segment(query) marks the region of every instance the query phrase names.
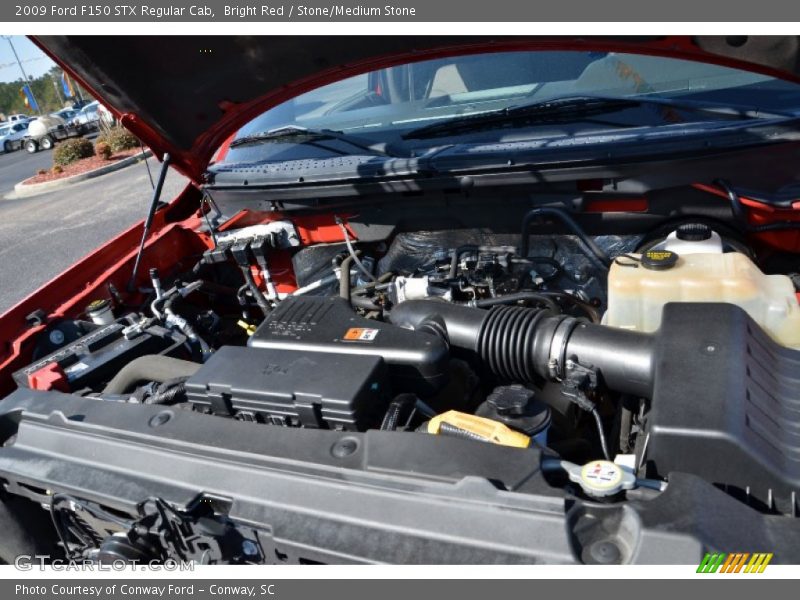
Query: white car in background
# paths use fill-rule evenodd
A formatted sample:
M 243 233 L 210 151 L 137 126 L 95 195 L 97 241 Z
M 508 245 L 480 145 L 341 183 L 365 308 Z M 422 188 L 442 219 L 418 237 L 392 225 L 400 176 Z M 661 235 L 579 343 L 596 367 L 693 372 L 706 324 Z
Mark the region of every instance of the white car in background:
M 99 118 L 99 123 L 109 127 L 113 126 L 117 124 L 117 120 L 113 113 L 104 105 L 102 103 L 98 103 L 97 113 Z
M 100 105 L 98 101 L 93 101 L 80 109 L 72 119 L 71 124 L 77 127 L 81 127 L 86 130 L 94 129 L 99 126 L 100 115 L 99 108 Z
M 8 153 L 20 149 L 23 143 L 22 140 L 26 136 L 28 128 L 28 121 L 17 121 L 4 123 L 0 125 L 0 144 L 4 153 Z
M 10 123 L 17 122 L 27 122 L 33 119 L 29 115 L 21 114 L 12 114 L 7 117 L 6 121 Z
M 49 114 L 49 115 L 63 119 L 66 123 L 70 123 L 77 115 L 79 111 L 75 109 L 71 108 L 64 108 L 60 110 Z

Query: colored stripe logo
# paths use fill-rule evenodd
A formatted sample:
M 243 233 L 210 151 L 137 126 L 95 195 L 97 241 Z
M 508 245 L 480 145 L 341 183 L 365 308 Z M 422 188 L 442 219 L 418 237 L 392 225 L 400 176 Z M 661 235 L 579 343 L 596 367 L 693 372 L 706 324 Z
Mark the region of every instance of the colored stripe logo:
M 726 574 L 741 573 L 747 573 L 752 574 L 763 573 L 773 557 L 774 553 L 706 553 L 696 571 L 698 573 L 722 573 Z

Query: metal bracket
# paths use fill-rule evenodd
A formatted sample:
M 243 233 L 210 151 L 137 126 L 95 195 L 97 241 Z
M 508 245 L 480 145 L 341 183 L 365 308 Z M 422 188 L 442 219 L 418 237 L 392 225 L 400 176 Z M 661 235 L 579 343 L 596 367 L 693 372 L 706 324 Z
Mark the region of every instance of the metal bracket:
M 565 364 L 564 375 L 561 388 L 561 393 L 584 410 L 590 412 L 596 407 L 589 397 L 588 392 L 595 390 L 598 385 L 598 373 L 597 369 L 591 366 L 582 365 L 576 361 L 568 359 Z

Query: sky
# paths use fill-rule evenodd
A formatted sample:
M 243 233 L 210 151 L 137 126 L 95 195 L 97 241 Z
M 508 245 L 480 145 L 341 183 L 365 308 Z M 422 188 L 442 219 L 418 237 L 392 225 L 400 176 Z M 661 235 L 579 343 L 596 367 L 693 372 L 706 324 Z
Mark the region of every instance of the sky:
M 43 52 L 24 36 L 9 36 L 28 76 L 37 77 L 47 72 L 55 64 Z M 4 35 L 0 42 L 0 82 L 11 82 L 21 79 L 22 75 L 6 38 Z

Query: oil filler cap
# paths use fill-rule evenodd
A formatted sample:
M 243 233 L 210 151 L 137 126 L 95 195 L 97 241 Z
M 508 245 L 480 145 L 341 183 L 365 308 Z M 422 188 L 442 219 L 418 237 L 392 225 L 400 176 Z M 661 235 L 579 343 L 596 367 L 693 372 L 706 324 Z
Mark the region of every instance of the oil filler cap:
M 677 253 L 667 250 L 649 250 L 641 255 L 641 260 L 640 260 L 642 267 L 652 270 L 666 270 L 674 267 L 678 260 L 679 256 Z

